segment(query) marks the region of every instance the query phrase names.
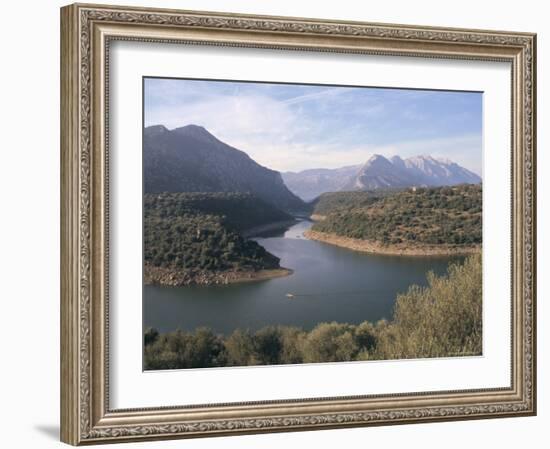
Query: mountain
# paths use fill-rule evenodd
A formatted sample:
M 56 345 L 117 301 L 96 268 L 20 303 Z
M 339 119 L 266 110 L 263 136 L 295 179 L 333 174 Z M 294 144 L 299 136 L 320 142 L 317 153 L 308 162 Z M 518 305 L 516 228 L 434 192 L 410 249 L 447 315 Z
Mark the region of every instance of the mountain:
M 306 201 L 311 200 L 325 192 L 364 190 L 373 190 L 387 188 L 403 188 L 415 186 L 439 186 L 465 184 L 476 184 L 481 182 L 481 178 L 474 173 L 449 160 L 436 158 L 429 156 L 417 156 L 404 159 L 396 155 L 389 159 L 380 155 L 374 155 L 363 165 L 350 166 L 337 169 L 320 169 L 306 170 L 298 173 L 290 172 L 283 173 L 283 178 L 289 189 Z
M 361 167 L 356 174 L 349 179 L 342 190 L 369 190 L 392 187 L 406 187 L 410 181 L 406 174 L 406 168 L 396 164 L 380 155 L 374 155 Z
M 201 126 L 190 125 L 170 130 L 161 125 L 144 128 L 143 145 L 144 186 L 145 193 L 176 192 L 231 192 L 250 193 L 285 211 L 298 211 L 304 209 L 304 203 L 286 187 L 280 173 L 259 165 L 245 153 L 226 144 L 218 139 Z
M 317 197 L 322 193 L 330 191 L 341 191 L 352 177 L 357 173 L 361 166 L 355 165 L 334 169 L 311 169 L 302 171 L 297 173 L 293 172 L 286 172 L 282 173 L 283 179 L 289 189 L 304 200 L 308 201 Z

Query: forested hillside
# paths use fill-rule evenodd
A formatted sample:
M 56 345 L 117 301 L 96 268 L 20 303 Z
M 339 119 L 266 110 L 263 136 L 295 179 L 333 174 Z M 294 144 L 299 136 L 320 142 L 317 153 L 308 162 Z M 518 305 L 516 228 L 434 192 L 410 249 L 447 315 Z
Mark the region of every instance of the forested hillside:
M 374 241 L 387 245 L 442 245 L 465 246 L 480 245 L 482 241 L 482 185 L 477 185 L 409 189 L 388 194 L 361 192 L 344 192 L 322 195 L 314 208 L 314 214 L 325 215 L 325 219 L 316 223 L 312 228 L 313 232 L 325 233 L 353 239 Z
M 144 201 L 145 213 L 150 216 L 163 217 L 168 217 L 188 215 L 214 215 L 222 217 L 224 224 L 234 230 L 241 231 L 271 223 L 293 220 L 293 217 L 249 193 L 161 193 L 159 194 L 145 194 Z
M 391 190 L 381 191 L 358 191 L 336 192 L 324 193 L 312 202 L 313 214 L 324 217 L 332 213 L 350 211 L 362 207 L 370 206 L 384 196 L 390 194 L 397 192 L 399 190 L 389 191 Z
M 246 239 L 240 234 L 247 229 L 275 222 L 288 222 L 292 217 L 257 198 L 249 194 L 233 193 L 162 193 L 160 194 L 146 194 L 144 198 L 144 241 L 145 279 L 146 283 L 162 283 L 176 285 L 183 285 L 193 283 L 209 283 L 226 282 L 238 277 L 240 273 L 279 268 L 279 259 L 267 251 L 255 241 Z

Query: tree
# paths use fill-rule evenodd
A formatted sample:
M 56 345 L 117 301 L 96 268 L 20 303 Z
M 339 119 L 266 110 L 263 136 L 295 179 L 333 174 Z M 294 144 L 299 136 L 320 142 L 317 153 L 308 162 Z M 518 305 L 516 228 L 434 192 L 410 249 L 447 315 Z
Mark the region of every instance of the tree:
M 158 339 L 159 333 L 155 328 L 149 327 L 145 330 L 144 337 L 144 342 L 145 346 L 147 346 L 153 343 Z
M 416 286 L 410 287 L 407 293 L 398 296 L 395 308 L 393 321 L 379 332 L 376 349 L 377 357 L 382 359 L 397 358 L 438 357 L 465 354 L 481 354 L 482 344 L 481 334 L 482 330 L 482 272 L 481 255 L 477 254 L 467 258 L 463 264 L 454 263 L 449 265 L 448 272 L 446 276 L 438 276 L 428 272 L 428 286 L 424 288 Z
M 228 366 L 244 366 L 258 364 L 255 355 L 254 341 L 252 336 L 248 330 L 236 329 L 225 341 L 225 348 Z
M 268 326 L 257 331 L 254 337 L 254 345 L 257 359 L 260 364 L 268 364 L 268 365 L 280 363 L 280 355 L 283 348 L 282 335 L 280 329 L 275 326 Z
M 368 351 L 372 351 L 376 346 L 377 341 L 376 332 L 376 328 L 371 322 L 365 321 L 357 326 L 355 330 L 355 342 L 359 349 Z
M 308 335 L 304 344 L 304 362 L 327 362 L 348 361 L 353 359 L 357 352 L 358 348 L 354 340 L 352 332 L 352 327 L 348 324 L 344 324 L 334 322 L 330 323 L 322 323 L 316 326 Z

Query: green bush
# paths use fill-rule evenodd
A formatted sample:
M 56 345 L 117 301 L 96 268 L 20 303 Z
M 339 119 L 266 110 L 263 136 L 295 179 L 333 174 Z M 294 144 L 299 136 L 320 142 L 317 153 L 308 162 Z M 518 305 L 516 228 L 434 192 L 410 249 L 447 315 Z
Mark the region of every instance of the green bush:
M 211 330 L 204 328 L 199 328 L 193 333 L 184 332 L 180 330 L 160 336 L 156 340 L 145 345 L 145 369 L 149 370 L 160 369 L 196 368 L 220 366 L 224 366 L 226 362 L 223 350 L 224 348 L 222 340 L 217 336 L 213 334 Z
M 482 273 L 481 254 L 468 257 L 462 265 L 453 263 L 449 266 L 447 276 L 438 276 L 428 272 L 428 287 L 411 286 L 406 294 L 398 295 L 395 308 L 393 321 L 383 329 L 379 329 L 377 342 L 374 352 L 376 358 L 381 359 L 432 357 L 481 354 L 482 347 Z
M 333 362 L 353 360 L 358 350 L 358 348 L 354 340 L 353 333 L 354 326 L 348 324 L 332 322 L 333 323 L 322 323 L 316 326 L 307 336 L 304 344 L 303 355 L 304 362 Z
M 144 337 L 144 342 L 145 346 L 147 346 L 153 343 L 158 339 L 159 333 L 156 329 L 149 327 L 145 330 Z
M 256 365 L 258 362 L 255 356 L 255 348 L 253 336 L 248 330 L 236 329 L 225 341 L 225 348 L 228 365 L 233 366 L 239 366 Z

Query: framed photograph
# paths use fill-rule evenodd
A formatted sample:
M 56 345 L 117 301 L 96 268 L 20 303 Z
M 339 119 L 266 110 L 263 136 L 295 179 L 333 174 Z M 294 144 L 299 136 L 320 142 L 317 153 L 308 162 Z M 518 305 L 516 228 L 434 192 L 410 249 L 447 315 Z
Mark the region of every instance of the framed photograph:
M 535 268 L 536 35 L 528 33 L 459 29 L 76 4 L 61 9 L 61 265 L 61 440 L 72 445 L 99 443 L 531 415 L 536 414 Z

